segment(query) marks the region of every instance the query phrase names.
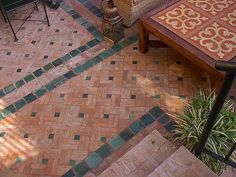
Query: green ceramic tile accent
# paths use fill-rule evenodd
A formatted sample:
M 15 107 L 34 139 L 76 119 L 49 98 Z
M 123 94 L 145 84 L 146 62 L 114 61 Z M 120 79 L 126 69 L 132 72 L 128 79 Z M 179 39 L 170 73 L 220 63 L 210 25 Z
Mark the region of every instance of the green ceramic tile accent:
M 121 132 L 120 132 L 119 136 L 126 141 L 130 140 L 134 135 L 132 131 L 130 129 L 126 129 L 124 130 Z
M 75 76 L 77 75 L 72 71 L 70 71 L 63 75 L 65 78 L 70 79 Z
M 8 86 L 4 88 L 6 94 L 7 94 L 15 90 L 16 89 L 14 85 L 12 84 L 10 85 L 8 85 Z
M 51 63 L 55 66 L 56 67 L 62 64 L 62 60 L 59 58 L 55 60 Z
M 81 16 L 77 14 L 74 14 L 72 13 L 77 13 L 75 11 L 71 11 L 72 14 L 74 15 L 71 16 L 75 19 L 82 17 Z M 69 12 L 69 13 L 70 13 L 70 12 Z
M 0 98 L 6 95 L 2 89 L 0 91 Z
M 88 156 L 85 160 L 85 161 L 89 166 L 90 168 L 94 168 L 98 166 L 103 160 L 96 152 L 94 152 Z
M 101 142 L 106 142 L 106 137 L 102 136 L 100 139 Z
M 71 160 L 70 158 L 69 164 L 70 166 L 74 166 L 76 163 L 76 161 L 75 160 Z
M 77 56 L 80 52 L 76 49 L 74 51 L 73 49 L 70 53 L 71 56 L 73 57 Z
M 179 98 L 182 99 L 186 99 L 186 96 L 182 95 L 180 95 Z
M 106 98 L 108 99 L 112 98 L 112 94 L 106 94 Z
M 107 144 L 102 145 L 99 149 L 96 150 L 96 152 L 100 157 L 104 158 L 112 154 L 113 150 L 111 146 L 110 145 L 106 143 Z
M 79 50 L 81 53 L 87 50 L 88 48 L 89 50 L 88 46 L 84 45 L 76 49 Z
M 4 109 L 10 112 L 11 113 L 15 113 L 16 111 L 16 110 L 13 104 L 12 104 L 8 106 Z
M 0 112 L 0 120 L 4 119 L 5 118 L 5 114 L 2 112 Z
M 52 91 L 55 87 L 56 89 L 56 87 L 52 81 L 51 82 L 45 85 L 45 86 L 48 91 Z
M 72 57 L 68 54 L 64 55 L 66 56 L 61 57 L 61 59 L 64 63 L 65 62 L 71 59 Z
M 101 33 L 98 31 L 94 31 L 92 34 L 97 40 L 102 41 L 103 40 L 103 36 L 102 33 Z
M 135 115 L 134 114 L 130 114 L 129 116 L 129 120 L 131 120 L 135 119 Z
M 46 88 L 43 88 L 43 87 L 35 91 L 35 95 L 37 95 L 37 97 L 41 97 L 42 96 L 47 92 Z
M 1 138 L 5 136 L 6 133 L 4 132 L 0 132 L 0 136 Z
M 101 42 L 96 39 L 93 40 L 89 41 L 86 45 L 90 48 L 94 47 L 95 46 L 99 43 Z
M 54 135 L 55 134 L 51 133 L 48 135 L 48 139 L 53 139 L 54 137 Z
M 155 64 L 159 65 L 160 63 L 160 61 L 159 60 L 155 60 Z
M 50 63 L 46 64 L 48 65 L 43 66 L 44 70 L 47 71 L 51 70 L 51 69 L 55 67 Z
M 145 126 L 147 126 L 151 124 L 151 123 L 155 121 L 153 117 L 152 119 L 152 116 L 148 114 L 146 114 L 142 116 L 140 120 Z
M 54 115 L 54 117 L 60 117 L 60 112 L 55 112 Z
M 31 117 L 35 117 L 37 113 L 36 112 L 32 112 L 31 115 Z
M 27 75 L 25 78 L 24 76 L 24 81 L 27 82 L 28 82 L 32 81 L 35 77 L 31 74 Z
M 15 83 L 16 88 L 19 88 L 25 84 L 26 83 L 22 80 L 20 80 Z
M 156 107 L 152 108 L 149 112 L 152 116 L 156 119 L 163 115 L 164 113 L 159 107 Z
M 88 69 L 93 66 L 93 63 L 90 61 L 88 61 L 82 65 L 82 67 L 84 71 Z
M 74 70 L 73 68 L 73 72 L 77 74 L 78 74 L 84 71 L 82 66 L 77 66 Z
M 159 81 L 160 80 L 159 76 L 155 76 L 154 79 L 155 81 Z
M 86 163 L 84 162 L 86 161 L 82 161 L 82 162 L 78 164 L 74 167 L 75 173 L 76 171 L 78 175 L 82 177 L 83 176 L 87 173 L 90 169 Z
M 47 164 L 48 163 L 48 159 L 42 159 L 42 164 Z
M 80 118 L 84 118 L 84 113 L 80 112 L 79 115 Z
M 130 125 L 130 129 L 136 134 L 139 132 L 143 129 L 144 129 L 144 126 L 140 123 L 142 122 L 137 121 L 135 122 L 134 123 Z
M 109 119 L 109 114 L 104 114 L 103 118 L 105 119 Z
M 102 61 L 103 59 L 98 56 L 96 56 L 92 58 L 91 61 L 93 64 L 96 64 Z
M 126 39 L 128 40 L 132 43 L 136 42 L 138 39 L 138 33 L 136 34 L 131 36 Z
M 11 114 L 11 112 L 5 108 L 6 109 L 4 109 L 1 111 L 4 116 L 7 116 Z
M 16 158 L 16 162 L 17 164 L 23 161 L 22 160 L 20 157 L 19 157 Z
M 81 25 L 86 23 L 86 20 L 83 18 L 78 18 L 77 20 Z
M 85 80 L 89 81 L 93 78 L 91 76 L 86 76 Z
M 25 133 L 24 136 L 24 138 L 28 138 L 29 137 L 29 133 Z
M 37 97 L 33 94 L 31 93 L 24 97 L 24 98 L 28 104 L 29 103 L 30 103 L 37 99 Z
M 19 100 L 18 101 L 14 103 L 16 109 L 18 110 L 23 107 L 27 104 L 25 100 L 23 99 Z
M 37 77 L 40 77 L 44 72 L 41 68 L 37 70 L 32 73 Z
M 160 95 L 156 95 L 151 98 L 157 99 L 160 99 L 162 97 Z
M 73 171 L 71 169 L 65 173 L 62 177 L 76 177 Z
M 124 48 L 130 45 L 130 41 L 126 40 L 124 40 L 119 43 L 123 48 Z
M 169 122 L 164 126 L 166 130 L 170 132 L 174 130 L 176 125 L 176 123 L 172 121 Z
M 113 51 L 117 52 L 123 49 L 123 48 L 120 44 L 116 44 L 111 47 L 113 50 Z
M 107 143 L 115 150 L 122 146 L 125 142 L 120 136 L 117 136 L 113 138 Z
M 158 119 L 158 122 L 162 124 L 168 123 L 167 122 L 170 120 L 169 115 L 168 117 L 165 113 L 163 116 Z
M 99 54 L 100 58 L 104 59 L 111 56 L 113 53 L 108 50 L 106 50 L 104 51 Z
M 65 75 L 61 76 L 60 76 L 52 81 L 52 83 L 53 83 L 55 87 L 57 87 L 61 85 L 67 81 L 68 79 L 63 76 Z M 66 74 L 68 78 L 70 75 L 71 78 L 71 75 L 70 74 L 72 73 L 69 72 L 67 73 Z
M 80 135 L 75 135 L 74 138 L 74 140 L 80 140 Z
M 92 32 L 97 31 L 95 27 L 93 26 L 91 26 L 86 29 L 91 33 L 94 33 Z

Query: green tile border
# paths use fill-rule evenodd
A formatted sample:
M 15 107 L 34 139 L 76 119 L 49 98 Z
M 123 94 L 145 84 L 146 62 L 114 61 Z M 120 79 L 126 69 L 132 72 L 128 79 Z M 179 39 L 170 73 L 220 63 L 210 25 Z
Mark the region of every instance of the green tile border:
M 114 152 L 140 132 L 146 127 L 157 121 L 163 117 L 168 118 L 168 120 L 165 125 L 163 125 L 166 131 L 171 132 L 175 129 L 175 122 L 170 119 L 164 112 L 164 111 L 157 106 L 155 107 L 154 107 L 145 114 L 142 117 L 135 121 L 128 127 L 122 131 L 116 136 L 106 143 L 104 144 L 95 151 L 88 155 L 84 160 L 79 163 L 74 167 L 73 167 L 65 173 L 62 177 L 68 177 L 83 176 L 97 167 L 108 157 L 114 153 Z
M 17 81 L 16 82 L 9 85 L 0 90 L 0 98 L 1 98 L 9 94 L 14 91 L 15 91 L 27 83 L 32 81 L 40 77 L 47 72 L 59 66 L 64 63 L 65 63 L 69 60 L 71 60 L 78 56 L 89 49 L 90 49 L 97 45 L 101 43 L 102 42 L 96 39 L 94 39 L 75 49 L 61 57 L 54 60 L 55 61 L 50 62 L 42 67 L 37 69 L 31 73 L 25 76 L 24 78 Z
M 5 87 L 1 89 L 0 90 L 0 98 L 1 98 L 7 95 L 21 87 L 27 83 L 32 81 L 40 77 L 47 72 L 74 58 L 74 57 L 78 56 L 89 49 L 90 49 L 101 43 L 103 39 L 102 34 L 92 25 L 77 12 L 72 9 L 66 4 L 63 1 L 60 6 L 63 10 L 69 14 L 75 20 L 79 22 L 82 27 L 83 27 L 95 37 L 95 38 L 91 40 L 85 44 L 71 51 L 63 56 L 58 58 L 51 62 L 50 62 L 42 67 L 37 69 L 23 78 L 19 80 L 14 83 L 12 83 Z
M 91 12 L 99 18 L 103 17 L 103 11 L 94 5 L 88 0 L 76 0 L 79 2 L 84 6 Z
M 114 51 L 112 47 L 108 49 L 107 49 L 96 56 L 90 59 L 86 62 L 83 64 L 76 67 L 64 74 L 51 81 L 45 85 L 30 93 L 19 100 L 18 100 L 12 104 L 0 111 L 0 120 L 1 120 L 15 112 L 30 103 L 36 100 L 46 94 L 46 93 L 51 91 L 63 84 L 72 78 L 87 70 L 95 65 L 100 62 L 106 59 L 114 54 L 119 51 Z M 126 41 L 126 43 L 130 45 L 137 41 L 138 40 L 138 36 L 137 34 L 135 35 L 127 38 L 120 42 Z M 119 43 L 114 45 L 113 46 L 121 45 Z M 121 49 L 125 48 L 126 47 L 122 47 Z M 136 40 L 133 39 L 135 38 Z
M 76 11 L 74 10 L 68 5 L 64 2 L 63 1 L 60 5 L 61 8 L 72 17 L 75 21 L 79 22 L 81 26 L 82 26 L 95 37 L 95 39 L 102 41 L 103 40 L 103 36 L 101 32 L 93 25 L 84 18 Z M 81 4 L 86 5 L 85 7 L 87 8 L 91 6 L 87 5 L 88 4 L 92 4 L 89 2 L 85 2 L 87 3 L 83 3 Z M 89 11 L 90 9 L 92 13 L 94 13 L 93 10 L 95 8 L 89 8 Z

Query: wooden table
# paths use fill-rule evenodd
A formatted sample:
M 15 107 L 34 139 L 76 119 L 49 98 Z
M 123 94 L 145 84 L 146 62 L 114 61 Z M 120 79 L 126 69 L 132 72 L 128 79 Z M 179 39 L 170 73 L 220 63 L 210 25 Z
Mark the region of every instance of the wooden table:
M 214 3 L 218 1 L 190 0 L 170 0 L 164 5 L 157 8 L 143 16 L 139 20 L 139 48 L 140 52 L 144 53 L 148 51 L 148 47 L 152 44 L 149 40 L 149 34 L 153 34 L 163 42 L 180 53 L 188 59 L 199 66 L 201 68 L 205 70 L 211 75 L 213 79 L 218 80 L 223 77 L 223 73 L 219 72 L 215 70 L 215 64 L 217 60 L 230 61 L 236 61 L 236 38 L 236 0 L 222 0 L 221 3 Z M 160 41 L 155 43 L 160 45 Z

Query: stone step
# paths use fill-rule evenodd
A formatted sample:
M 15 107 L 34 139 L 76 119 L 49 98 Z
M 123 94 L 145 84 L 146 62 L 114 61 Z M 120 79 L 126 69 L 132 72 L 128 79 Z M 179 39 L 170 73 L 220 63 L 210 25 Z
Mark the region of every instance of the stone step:
M 159 166 L 151 173 L 147 176 L 150 177 L 217 177 L 217 175 L 198 159 L 189 151 L 183 146 L 182 146 L 175 152 Z
M 97 176 L 102 177 L 141 177 L 146 176 L 151 172 L 158 166 L 174 152 L 176 151 L 176 148 L 168 141 L 156 130 L 154 130 L 147 136 L 126 153 L 119 159 L 99 175 Z

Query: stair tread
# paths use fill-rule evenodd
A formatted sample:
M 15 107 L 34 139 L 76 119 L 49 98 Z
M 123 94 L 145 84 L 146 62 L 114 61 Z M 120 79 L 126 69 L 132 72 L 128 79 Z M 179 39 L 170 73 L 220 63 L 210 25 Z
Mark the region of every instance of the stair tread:
M 182 146 L 175 152 L 159 166 L 151 173 L 147 176 L 150 177 L 199 177 L 217 177 L 217 175 L 198 159 L 189 151 L 183 146 Z
M 102 177 L 119 177 L 123 176 L 130 177 L 140 177 L 148 175 L 153 170 L 167 158 L 173 153 L 176 149 L 169 141 L 162 137 L 162 135 L 156 130 L 154 130 L 141 141 L 137 144 L 131 149 L 127 152 L 114 163 L 99 175 L 97 176 Z

